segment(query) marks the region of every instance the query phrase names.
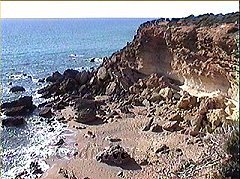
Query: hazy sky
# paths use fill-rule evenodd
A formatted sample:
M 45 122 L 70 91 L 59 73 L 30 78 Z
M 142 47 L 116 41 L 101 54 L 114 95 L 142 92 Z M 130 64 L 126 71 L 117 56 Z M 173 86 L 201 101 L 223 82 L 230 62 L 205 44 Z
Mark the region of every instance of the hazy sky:
M 147 18 L 170 17 L 184 17 L 192 14 L 197 15 L 205 13 L 215 13 L 213 14 L 221 13 L 225 14 L 226 13 L 239 11 L 239 6 L 238 1 L 200 1 L 196 2 L 192 1 L 188 2 L 184 1 L 183 2 L 155 1 L 131 1 L 133 2 L 125 1 L 126 2 L 120 1 L 115 2 L 107 1 L 93 1 L 89 2 L 71 1 L 70 2 L 64 1 L 55 2 L 51 1 L 41 1 L 29 2 L 25 1 L 19 2 L 8 2 L 4 1 L 6 2 L 1 2 L 1 17 L 4 18 L 74 18 L 89 17 L 87 18 L 96 17 L 134 17 L 138 18 L 143 17 Z

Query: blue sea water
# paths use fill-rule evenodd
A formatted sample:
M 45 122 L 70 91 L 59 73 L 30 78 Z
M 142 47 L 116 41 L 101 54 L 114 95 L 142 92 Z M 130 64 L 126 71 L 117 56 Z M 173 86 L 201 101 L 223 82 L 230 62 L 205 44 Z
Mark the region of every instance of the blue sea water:
M 127 42 L 131 41 L 139 25 L 150 19 L 113 19 L 108 19 L 2 19 L 1 24 L 2 34 L 1 63 L 2 97 L 2 101 L 7 101 L 12 100 L 22 95 L 33 95 L 35 104 L 39 102 L 36 92 L 43 84 L 38 82 L 38 80 L 47 76 L 56 71 L 62 72 L 68 68 L 81 70 L 96 67 L 101 63 L 101 59 L 106 56 L 110 56 L 114 52 L 125 46 Z M 63 132 L 61 124 L 56 124 L 54 132 L 48 132 L 48 126 L 43 122 L 39 125 L 35 125 L 40 119 L 34 115 L 26 118 L 28 124 L 20 128 L 7 128 L 3 127 L 2 132 L 3 162 L 3 178 L 10 178 L 18 172 L 27 167 L 27 163 L 35 158 L 42 159 L 48 155 L 52 155 L 53 150 L 47 150 L 48 146 L 51 141 L 47 141 L 50 137 L 56 136 Z M 9 93 L 10 86 L 21 85 L 27 90 L 24 93 L 14 94 Z M 76 54 L 77 58 L 72 60 L 69 56 L 71 54 Z M 46 149 L 45 154 L 41 153 L 36 153 L 36 150 L 44 151 L 43 148 Z M 91 57 L 97 59 L 95 63 L 90 62 Z

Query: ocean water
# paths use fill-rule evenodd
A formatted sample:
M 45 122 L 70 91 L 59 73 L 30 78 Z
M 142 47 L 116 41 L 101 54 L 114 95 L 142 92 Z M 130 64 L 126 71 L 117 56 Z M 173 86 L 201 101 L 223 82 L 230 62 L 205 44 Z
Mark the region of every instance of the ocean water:
M 103 57 L 108 56 L 125 46 L 127 42 L 131 41 L 139 25 L 150 19 L 5 19 L 1 20 L 2 40 L 1 62 L 2 102 L 10 101 L 24 95 L 33 95 L 35 105 L 41 102 L 35 91 L 45 85 L 37 80 L 46 77 L 55 71 L 63 72 L 65 69 L 70 68 L 79 70 L 95 68 L 100 64 Z M 18 128 L 12 127 L 7 128 L 3 126 L 1 138 L 3 151 L 2 158 L 2 168 L 3 178 L 12 178 L 24 169 L 29 170 L 29 162 L 37 160 L 41 163 L 43 170 L 47 170 L 48 166 L 45 161 L 48 157 L 55 155 L 62 157 L 72 151 L 67 147 L 60 149 L 53 145 L 59 138 L 63 138 L 70 134 L 74 135 L 71 131 L 67 131 L 66 125 L 60 124 L 56 122 L 50 127 L 45 120 L 39 123 L 40 119 L 35 113 L 33 115 L 26 117 L 27 125 Z M 9 89 L 15 85 L 22 85 L 27 92 L 15 94 L 9 93 Z M 72 54 L 78 55 L 74 60 L 68 56 Z M 90 62 L 90 58 L 96 58 L 96 62 Z M 28 178 L 32 178 L 37 177 L 28 175 Z M 54 126 L 54 131 L 49 129 Z

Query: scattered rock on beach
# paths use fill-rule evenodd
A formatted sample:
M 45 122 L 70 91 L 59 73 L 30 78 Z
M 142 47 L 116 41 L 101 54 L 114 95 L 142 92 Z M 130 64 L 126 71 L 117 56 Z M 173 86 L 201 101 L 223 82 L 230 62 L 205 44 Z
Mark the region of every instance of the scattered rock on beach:
M 142 131 L 146 131 L 150 130 L 151 124 L 152 126 L 153 120 L 155 118 L 151 117 L 144 126 L 142 130 Z
M 158 124 L 154 124 L 150 127 L 150 131 L 155 132 L 163 132 L 162 126 Z
M 159 147 L 158 148 L 155 152 L 157 154 L 164 154 L 169 153 L 170 148 L 165 144 L 164 144 Z
M 190 109 L 194 107 L 195 105 L 196 107 L 197 99 L 197 98 L 193 96 L 188 96 L 186 97 L 181 97 L 180 100 L 177 105 L 179 107 L 177 108 L 188 110 L 186 109 Z
M 76 110 L 77 116 L 75 119 L 75 121 L 82 123 L 86 123 L 91 122 L 96 120 L 96 103 L 94 101 L 85 99 L 80 99 L 76 101 L 74 105 L 74 109 Z
M 177 121 L 168 121 L 170 122 L 166 122 L 166 123 L 162 125 L 162 128 L 167 131 L 174 132 L 172 131 L 176 131 L 180 129 L 179 122 Z
M 212 128 L 215 128 L 220 126 L 224 121 L 226 117 L 226 114 L 224 110 L 222 109 L 212 109 L 214 110 L 209 110 L 209 114 L 208 112 L 207 115 L 208 120 L 211 124 Z
M 98 153 L 96 157 L 97 161 L 109 164 L 110 165 L 118 165 L 116 166 L 127 163 L 131 158 L 129 154 L 119 145 L 114 145 L 107 148 L 103 151 L 99 153 Z

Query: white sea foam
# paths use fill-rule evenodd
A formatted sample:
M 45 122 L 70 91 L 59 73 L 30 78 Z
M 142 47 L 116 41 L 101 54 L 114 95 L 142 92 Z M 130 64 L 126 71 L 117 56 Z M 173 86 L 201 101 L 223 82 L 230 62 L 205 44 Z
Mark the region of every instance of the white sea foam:
M 64 126 L 62 123 L 56 122 L 54 126 L 50 126 L 45 124 L 38 125 L 34 128 L 32 132 L 33 136 L 29 139 L 29 143 L 25 146 L 20 146 L 10 150 L 5 150 L 3 153 L 3 165 L 5 162 L 9 162 L 9 160 L 15 160 L 12 167 L 7 171 L 3 171 L 2 179 L 14 178 L 18 174 L 24 171 L 28 171 L 24 178 L 35 178 L 36 176 L 31 173 L 30 166 L 31 162 L 37 161 L 40 166 L 42 171 L 45 172 L 49 167 L 45 160 L 51 157 L 66 158 L 66 159 L 73 155 L 73 150 L 72 146 L 65 144 L 60 147 L 55 145 L 60 138 L 64 138 L 73 137 L 75 134 Z M 49 128 L 53 127 L 55 129 L 53 132 L 49 132 Z

